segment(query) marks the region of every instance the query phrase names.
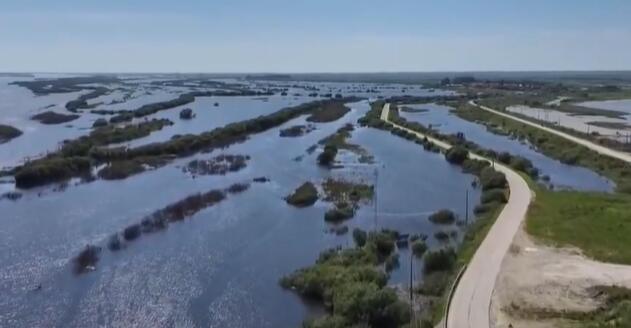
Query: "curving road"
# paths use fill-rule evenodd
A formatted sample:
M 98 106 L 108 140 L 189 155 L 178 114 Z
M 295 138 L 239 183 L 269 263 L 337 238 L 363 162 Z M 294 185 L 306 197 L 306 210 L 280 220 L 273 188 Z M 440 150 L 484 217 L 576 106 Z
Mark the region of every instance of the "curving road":
M 619 159 L 623 161 L 631 163 L 631 154 L 614 150 L 592 142 L 545 126 L 521 118 L 478 104 L 472 100 L 468 103 L 481 109 L 512 120 L 528 125 L 553 134 L 578 144 L 586 147 L 603 155 Z
M 449 311 L 446 315 L 448 328 L 475 328 L 490 327 L 490 318 L 489 314 L 492 294 L 502 261 L 510 246 L 515 235 L 524 219 L 533 194 L 524 179 L 512 169 L 496 163 L 494 168 L 503 173 L 506 177 L 510 191 L 510 196 L 507 203 L 474 255 L 458 284 L 451 300 Z M 421 138 L 427 138 L 438 146 L 445 149 L 452 148 L 449 144 L 395 124 L 389 121 L 388 116 L 391 104 L 387 103 L 382 110 L 381 119 L 398 127 L 414 134 Z M 471 152 L 471 158 L 489 160 Z

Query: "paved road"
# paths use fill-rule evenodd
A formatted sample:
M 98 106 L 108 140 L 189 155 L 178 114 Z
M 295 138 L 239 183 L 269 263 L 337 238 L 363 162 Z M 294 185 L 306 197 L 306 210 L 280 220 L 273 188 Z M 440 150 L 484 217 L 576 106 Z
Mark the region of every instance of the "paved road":
M 608 148 L 584 139 L 576 137 L 566 133 L 529 121 L 491 108 L 477 104 L 473 101 L 469 101 L 470 104 L 484 110 L 510 119 L 545 131 L 556 135 L 573 142 L 584 146 L 601 154 L 611 157 L 619 159 L 623 161 L 631 163 L 631 154 L 618 151 Z
M 454 292 L 447 317 L 447 328 L 479 328 L 490 327 L 490 319 L 489 314 L 491 298 L 497 277 L 500 271 L 502 261 L 514 237 L 526 215 L 527 210 L 531 200 L 532 194 L 525 180 L 513 170 L 505 166 L 495 163 L 495 169 L 505 174 L 510 190 L 510 196 L 506 205 L 501 212 L 485 238 L 475 253 Z M 413 133 L 422 138 L 426 137 L 438 146 L 448 150 L 452 145 L 394 124 L 398 127 Z M 385 104 L 381 114 L 381 119 L 389 123 L 388 116 L 390 104 Z M 489 160 L 471 153 L 471 157 L 476 159 Z

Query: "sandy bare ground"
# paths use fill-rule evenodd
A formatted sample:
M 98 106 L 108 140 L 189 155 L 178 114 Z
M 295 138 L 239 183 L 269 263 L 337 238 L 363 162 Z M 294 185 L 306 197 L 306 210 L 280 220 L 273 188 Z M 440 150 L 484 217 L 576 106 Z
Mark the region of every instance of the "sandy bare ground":
M 631 288 L 631 266 L 603 263 L 586 258 L 576 249 L 551 247 L 535 241 L 520 228 L 508 253 L 504 259 L 494 292 L 491 305 L 492 327 L 504 328 L 512 324 L 514 328 L 525 327 L 555 327 L 555 321 L 533 321 L 522 317 L 525 310 L 590 311 L 595 309 L 602 303 L 589 288 L 594 286 L 613 285 Z

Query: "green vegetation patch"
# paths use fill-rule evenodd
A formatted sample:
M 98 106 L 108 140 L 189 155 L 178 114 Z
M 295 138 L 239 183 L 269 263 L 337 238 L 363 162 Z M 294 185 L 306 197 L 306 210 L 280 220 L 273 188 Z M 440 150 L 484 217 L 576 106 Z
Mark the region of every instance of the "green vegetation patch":
M 313 205 L 318 199 L 318 192 L 316 188 L 313 183 L 309 182 L 305 182 L 300 186 L 291 194 L 285 198 L 286 202 L 291 205 L 298 207 L 307 207 Z
M 373 327 L 401 327 L 410 321 L 409 305 L 399 300 L 394 290 L 386 287 L 387 276 L 381 268 L 391 257 L 395 249 L 396 235 L 389 231 L 368 233 L 363 246 L 359 246 L 349 249 L 333 249 L 323 252 L 313 266 L 301 269 L 281 279 L 280 283 L 282 287 L 292 290 L 306 298 L 321 302 L 329 312 L 325 317 L 306 322 L 304 326 L 309 327 L 348 327 L 352 326 Z
M 4 143 L 10 140 L 18 137 L 22 135 L 22 131 L 14 127 L 7 125 L 0 124 L 0 144 Z
M 430 222 L 438 224 L 453 224 L 456 220 L 456 215 L 450 210 L 446 209 L 442 209 L 430 215 L 428 218 Z
M 374 192 L 374 186 L 360 182 L 356 182 L 348 180 L 328 178 L 322 184 L 325 195 L 324 200 L 336 204 L 352 204 L 356 205 L 361 201 L 372 199 Z
M 336 121 L 348 113 L 351 110 L 342 102 L 323 102 L 321 106 L 310 115 L 307 119 L 308 122 L 319 123 L 324 123 Z
M 323 162 L 330 162 L 329 157 L 333 157 L 334 160 L 333 151 L 337 155 L 337 150 L 342 149 L 347 150 L 359 156 L 359 163 L 373 163 L 375 158 L 364 148 L 356 144 L 349 143 L 347 139 L 351 137 L 351 132 L 354 131 L 354 126 L 349 123 L 340 128 L 333 134 L 319 141 L 319 144 L 325 146 L 325 152 L 327 152 L 327 147 L 329 147 L 329 154 L 320 156 L 328 157 Z
M 537 197 L 531 205 L 526 222 L 526 229 L 528 233 L 555 246 L 571 246 L 580 248 L 586 255 L 597 260 L 616 263 L 631 264 L 631 241 L 628 237 L 631 233 L 631 196 L 623 194 L 610 194 L 564 191 L 552 192 L 540 188 L 536 191 Z
M 280 137 L 297 137 L 302 136 L 311 132 L 315 130 L 315 126 L 311 124 L 307 124 L 309 125 L 296 125 L 283 129 L 282 128 L 279 132 Z
M 59 124 L 69 122 L 79 118 L 79 115 L 73 114 L 63 114 L 51 111 L 47 111 L 32 116 L 31 119 L 38 121 L 43 124 L 51 125 L 54 124 Z

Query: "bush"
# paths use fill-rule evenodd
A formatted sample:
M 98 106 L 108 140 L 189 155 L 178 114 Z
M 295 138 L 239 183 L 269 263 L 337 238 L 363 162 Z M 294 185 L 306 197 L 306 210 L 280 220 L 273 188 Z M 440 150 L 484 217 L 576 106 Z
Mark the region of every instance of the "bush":
M 434 237 L 438 240 L 442 242 L 444 242 L 448 240 L 449 239 L 449 235 L 447 232 L 443 231 L 438 231 L 434 233 Z
M 332 145 L 326 145 L 323 152 L 319 155 L 317 159 L 319 164 L 323 166 L 331 166 L 333 163 L 337 154 L 338 150 L 336 146 Z
M 305 182 L 299 187 L 290 195 L 285 198 L 287 203 L 297 207 L 307 207 L 313 205 L 318 199 L 318 195 L 317 190 L 314 185 L 310 182 Z
M 94 128 L 103 127 L 107 125 L 108 124 L 107 120 L 103 118 L 98 118 L 100 119 L 95 120 L 92 126 Z
M 187 119 L 185 120 L 192 119 L 194 116 L 194 114 L 191 108 L 184 108 L 186 109 L 182 109 L 179 114 L 180 119 Z
M 413 254 L 418 258 L 420 258 L 424 255 L 428 248 L 425 242 L 421 240 L 417 240 L 413 242 L 412 247 Z
M 455 214 L 450 210 L 444 209 L 442 209 L 430 215 L 428 219 L 432 222 L 438 224 L 451 224 L 455 222 L 456 218 Z
M 445 156 L 446 160 L 450 163 L 459 165 L 463 163 L 468 157 L 469 153 L 467 149 L 463 147 L 459 146 L 455 146 L 451 148 L 445 153 Z
M 580 159 L 581 158 L 580 151 L 571 149 L 561 152 L 559 159 L 562 163 L 570 165 L 575 165 Z
M 118 233 L 116 233 L 109 238 L 108 243 L 108 249 L 112 251 L 117 251 L 121 249 L 122 248 L 122 244 Z
M 479 175 L 483 169 L 490 166 L 489 162 L 481 160 L 471 159 L 466 159 L 462 164 L 463 171 L 466 173 L 474 174 L 475 175 Z
M 138 224 L 134 224 L 124 229 L 123 234 L 124 239 L 128 241 L 134 240 L 138 238 L 140 236 L 141 232 L 141 226 Z
M 103 179 L 108 180 L 117 180 L 124 179 L 130 176 L 144 171 L 145 169 L 143 165 L 135 161 L 116 161 L 111 163 L 107 166 L 102 169 L 98 172 L 98 176 Z
M 506 197 L 505 191 L 502 189 L 490 189 L 485 191 L 484 191 L 481 196 L 481 203 L 485 204 L 488 203 L 494 202 L 501 203 L 506 203 L 507 200 Z
M 356 214 L 353 208 L 349 206 L 344 206 L 342 207 L 337 207 L 330 209 L 326 212 L 324 217 L 325 221 L 335 223 L 343 221 L 351 218 Z
M 21 135 L 22 131 L 14 127 L 7 125 L 0 124 L 0 144 L 17 137 Z
M 507 183 L 505 176 L 501 173 L 495 170 L 491 167 L 486 167 L 481 171 L 480 176 L 480 180 L 482 185 L 482 189 L 485 190 L 500 188 L 505 188 Z
M 47 183 L 65 180 L 75 175 L 83 174 L 89 172 L 91 165 L 90 159 L 83 157 L 69 157 L 67 158 L 58 158 L 42 160 L 29 163 L 17 169 L 15 174 L 16 186 L 20 188 L 29 188 Z
M 77 256 L 74 260 L 75 264 L 75 272 L 82 273 L 86 271 L 89 267 L 93 267 L 99 260 L 99 254 L 102 248 L 95 246 L 91 245 L 87 245 Z
M 429 273 L 439 271 L 444 271 L 452 269 L 456 261 L 456 255 L 455 251 L 451 248 L 443 248 L 441 249 L 427 252 L 425 256 L 425 261 L 424 272 Z
M 359 228 L 355 228 L 352 233 L 354 242 L 358 247 L 362 247 L 366 244 L 367 238 L 367 233 Z

